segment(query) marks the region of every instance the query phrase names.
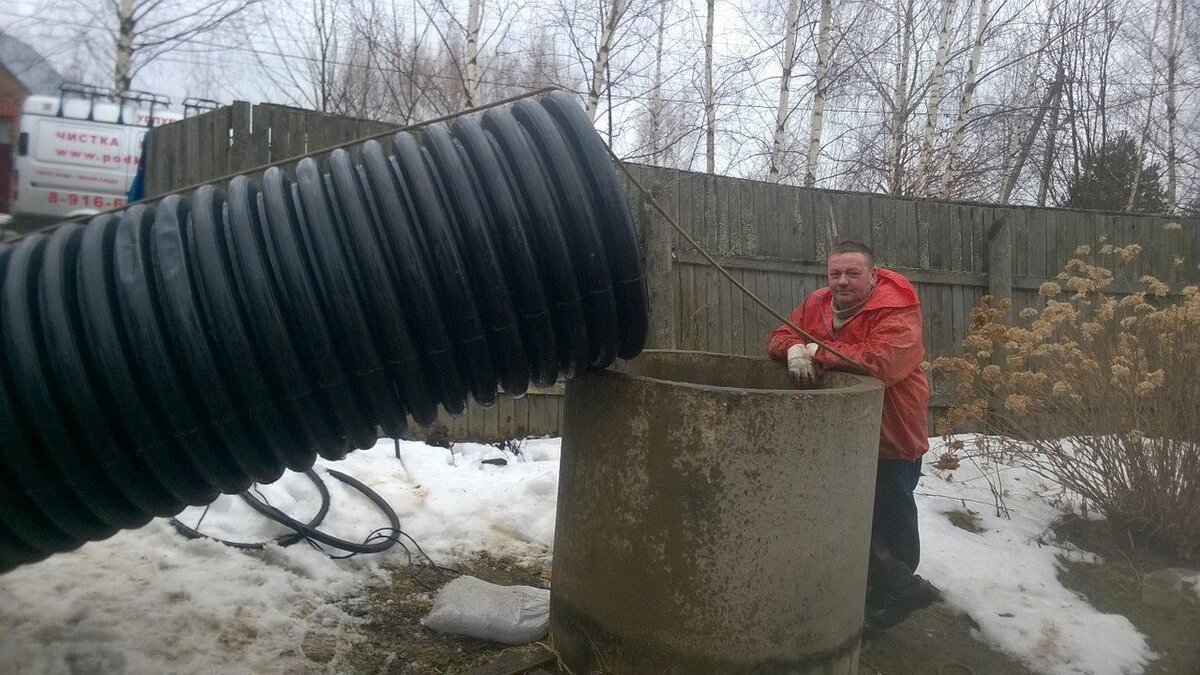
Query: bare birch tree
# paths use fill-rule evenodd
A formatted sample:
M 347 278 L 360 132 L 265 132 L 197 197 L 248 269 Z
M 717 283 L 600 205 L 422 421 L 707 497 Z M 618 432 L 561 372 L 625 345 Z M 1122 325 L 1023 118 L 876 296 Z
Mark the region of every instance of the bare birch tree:
M 1124 210 L 1132 211 L 1135 205 L 1146 157 L 1146 151 L 1151 129 L 1157 93 L 1157 81 L 1159 70 L 1154 66 L 1159 27 L 1162 16 L 1163 4 L 1162 0 L 1158 0 L 1155 4 L 1153 26 L 1146 47 L 1146 60 L 1149 65 L 1151 79 L 1149 85 L 1147 94 L 1146 113 L 1138 137 L 1137 159 L 1126 205 Z
M 589 118 L 606 126 L 609 142 L 613 145 L 626 130 L 633 132 L 623 138 L 638 146 L 637 155 L 645 157 L 647 94 L 653 86 L 658 0 L 605 0 L 583 3 L 578 0 L 533 0 L 531 5 L 536 11 L 530 22 L 531 28 L 550 39 L 570 66 L 557 85 L 581 94 Z M 670 82 L 673 75 L 664 72 L 664 82 Z M 688 67 L 694 67 L 697 61 L 691 60 Z M 664 65 L 669 53 L 664 53 Z
M 597 45 L 589 86 L 585 100 L 585 109 L 589 117 L 594 120 L 598 106 L 600 97 L 606 86 L 608 79 L 607 75 L 609 66 L 609 61 L 618 27 L 629 5 L 629 0 L 612 0 L 606 7 L 604 24 Z
M 832 44 L 831 30 L 833 11 L 833 0 L 821 0 L 821 12 L 818 26 L 817 49 L 817 60 L 814 76 L 814 88 L 805 166 L 804 185 L 809 188 L 815 184 L 822 139 L 825 105 L 828 94 L 830 81 L 829 73 Z
M 649 112 L 650 126 L 649 134 L 651 143 L 650 152 L 651 163 L 658 165 L 663 144 L 662 140 L 663 134 L 662 126 L 665 108 L 663 97 L 665 45 L 668 0 L 658 0 L 658 16 L 652 88 L 650 94 L 650 108 Z
M 704 88 L 703 99 L 705 118 L 705 171 L 710 174 L 715 173 L 716 105 L 714 83 L 713 45 L 715 21 L 715 0 L 706 0 L 706 24 L 704 44 Z
M 1051 187 L 1061 115 L 1062 87 L 1058 87 L 1050 101 L 1049 119 L 1046 130 L 1042 161 L 1042 166 L 1039 178 L 1039 188 L 1036 200 L 1036 205 L 1043 207 L 1047 205 Z M 1063 57 L 1060 53 L 1060 62 Z
M 268 21 L 271 10 L 264 12 L 262 24 L 270 47 L 259 54 L 259 64 L 272 79 L 286 84 L 287 103 L 322 112 L 335 112 L 336 88 L 344 62 L 343 45 L 347 42 L 340 0 L 313 0 L 302 13 L 278 15 Z M 304 49 L 294 50 L 293 45 L 302 45 Z M 272 54 L 282 57 L 268 59 Z
M 897 195 L 903 194 L 905 190 L 904 151 L 907 141 L 907 126 L 910 109 L 910 71 L 914 41 L 914 0 L 895 0 L 895 11 L 897 26 L 897 35 L 895 69 L 896 74 L 893 91 L 893 108 L 890 123 L 890 142 L 889 193 Z
M 1178 64 L 1178 32 L 1181 24 L 1182 4 L 1177 0 L 1168 0 L 1167 27 L 1168 32 L 1166 62 L 1166 111 L 1167 133 L 1166 167 L 1167 171 L 1166 202 L 1168 211 L 1173 211 L 1178 207 L 1177 194 L 1178 177 L 1177 156 L 1177 104 L 1178 84 L 1176 79 Z
M 948 198 L 957 174 L 959 153 L 968 119 L 972 109 L 982 53 L 986 40 L 990 6 L 990 0 L 980 0 L 972 47 L 956 114 L 947 144 L 947 157 L 940 193 L 943 198 Z
M 1050 101 L 1049 119 L 1045 135 L 1038 191 L 1035 203 L 1039 206 L 1047 206 L 1053 179 L 1062 110 L 1062 87 L 1059 87 Z M 1051 29 L 1053 23 L 1053 13 L 1056 5 L 1052 5 L 1050 14 L 1047 19 L 1044 37 L 1042 44 L 1048 49 Z M 1056 63 L 1061 64 L 1066 63 L 1067 59 L 1066 50 L 1066 41 L 1059 38 Z M 1056 75 L 1062 71 L 1056 70 Z
M 951 35 L 951 20 L 954 8 L 954 0 L 942 0 L 938 34 L 938 46 L 934 66 L 930 78 L 926 102 L 926 112 L 919 159 L 917 181 L 913 190 L 914 194 L 922 195 L 931 178 L 933 158 L 934 135 L 936 128 L 937 118 L 943 95 L 946 65 L 948 57 Z
M 1040 129 L 1052 102 L 1056 100 L 1063 87 L 1065 78 L 1061 62 L 1060 62 L 1055 79 L 1045 92 L 1030 125 L 1024 133 L 1014 134 L 1010 150 L 1011 154 L 1006 157 L 1005 169 L 1001 176 L 1002 183 L 998 200 L 1000 204 L 1008 204 L 1037 137 Z
M 465 59 L 466 63 L 465 82 L 466 107 L 471 108 L 479 105 L 479 85 L 478 64 L 480 31 L 482 19 L 484 0 L 469 0 L 468 11 L 468 20 L 466 36 L 466 50 Z
M 775 116 L 767 181 L 777 183 L 780 177 L 787 123 L 791 110 L 789 104 L 792 76 L 796 61 L 796 44 L 800 21 L 799 0 L 789 0 L 787 7 L 783 41 L 782 68 L 778 93 L 778 101 Z
M 113 49 L 113 89 L 120 94 L 130 90 L 134 79 L 142 68 L 165 54 L 217 30 L 262 0 L 203 0 L 198 3 L 190 3 L 183 0 L 106 0 L 100 3 L 77 0 L 79 7 L 89 13 L 94 21 L 105 27 L 111 37 Z
M 1032 107 L 1032 115 L 1020 115 L 1021 124 L 1010 131 L 1000 170 L 1000 187 L 998 199 L 1000 203 L 1009 203 L 1014 189 L 1036 141 L 1047 114 L 1053 114 L 1055 122 L 1066 75 L 1064 60 L 1065 50 L 1057 60 L 1055 76 L 1049 87 L 1043 91 L 1038 104 Z M 1032 67 L 1028 74 L 1028 82 L 1019 101 L 1031 102 L 1043 88 L 1044 77 L 1042 71 L 1042 65 L 1049 50 L 1054 23 L 1055 6 L 1052 5 L 1042 29 L 1041 39 L 1034 50 Z M 1069 32 L 1061 29 L 1058 33 L 1059 45 L 1065 45 Z M 1048 148 L 1052 148 L 1055 125 L 1052 121 Z M 1065 18 L 1062 25 L 1066 26 Z

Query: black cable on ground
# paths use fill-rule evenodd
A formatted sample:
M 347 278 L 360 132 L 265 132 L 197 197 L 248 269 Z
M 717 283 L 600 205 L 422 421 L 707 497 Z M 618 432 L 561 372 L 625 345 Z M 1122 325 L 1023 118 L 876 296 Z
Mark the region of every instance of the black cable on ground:
M 252 497 L 253 502 L 246 500 L 257 510 L 264 515 L 290 528 L 305 539 L 354 554 L 365 553 L 379 553 L 390 548 L 396 541 L 370 542 L 357 543 L 336 537 L 295 519 L 277 508 Z M 400 531 L 399 518 L 388 502 L 362 482 L 344 473 L 331 469 L 325 469 L 330 475 L 364 495 L 385 515 L 392 530 Z
M 170 523 L 179 534 L 189 539 L 209 539 L 231 547 L 246 550 L 260 550 L 272 543 L 282 546 L 288 546 L 304 540 L 305 536 L 295 531 L 282 535 L 266 542 L 239 542 L 227 540 L 203 533 L 198 529 L 208 511 L 207 505 L 204 514 L 194 527 L 186 525 L 176 517 L 170 518 Z M 321 506 L 306 525 L 312 528 L 318 527 L 323 521 L 330 507 L 330 495 L 324 482 L 312 468 L 303 472 L 316 487 L 321 499 Z M 238 496 L 258 512 L 273 520 L 274 516 L 266 512 L 259 506 L 264 503 L 245 490 Z
M 463 571 L 437 564 L 410 535 L 405 532 L 388 528 L 379 528 L 368 535 L 364 542 L 368 543 L 381 539 L 391 541 L 393 545 L 399 544 L 406 554 L 407 564 L 411 578 L 420 586 L 427 591 L 435 591 L 436 587 L 424 582 L 421 577 L 423 572 L 430 571 L 446 577 L 454 577 L 461 576 Z M 330 555 L 334 559 L 347 559 L 359 553 L 349 553 L 345 555 L 336 556 Z M 410 542 L 416 551 L 416 557 L 404 541 Z
M 402 537 L 412 543 L 420 555 L 433 567 L 438 567 L 411 536 L 401 530 L 398 516 L 388 502 L 380 495 L 356 478 L 332 469 L 325 469 L 331 476 L 367 497 L 388 520 L 390 526 L 373 530 L 361 543 L 345 540 L 318 529 L 330 509 L 330 495 L 323 481 L 313 469 L 303 472 L 317 488 L 321 497 L 321 508 L 307 523 L 297 520 L 248 490 L 239 494 L 240 498 L 261 515 L 288 528 L 293 531 L 267 542 L 233 542 L 202 533 L 195 527 L 188 526 L 174 517 L 170 522 L 177 532 L 190 539 L 205 538 L 236 548 L 246 550 L 260 550 L 272 543 L 285 547 L 305 540 L 324 552 L 322 545 L 347 552 L 347 555 L 329 555 L 335 559 L 342 559 L 361 554 L 380 553 L 400 543 L 408 553 L 408 547 L 402 544 Z M 409 551 L 409 567 L 413 566 L 412 555 Z

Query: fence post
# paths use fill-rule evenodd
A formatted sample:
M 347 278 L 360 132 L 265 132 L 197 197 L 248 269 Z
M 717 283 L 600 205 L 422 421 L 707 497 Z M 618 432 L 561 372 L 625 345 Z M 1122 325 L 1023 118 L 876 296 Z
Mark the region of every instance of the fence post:
M 642 247 L 643 267 L 646 280 L 650 310 L 650 330 L 647 341 L 647 348 L 674 349 L 674 323 L 672 293 L 676 285 L 673 273 L 672 230 L 668 222 L 652 208 L 648 200 L 642 199 L 641 220 L 643 226 Z M 663 193 L 660 181 L 656 180 L 650 189 L 653 199 L 659 200 Z
M 1003 299 L 1011 299 L 1013 283 L 1012 272 L 1012 225 L 1006 214 L 1002 214 L 992 222 L 986 234 L 986 248 L 988 279 L 988 293 L 993 297 L 993 307 Z
M 232 133 L 231 139 L 229 172 L 236 173 L 242 173 L 256 164 L 254 154 L 254 149 L 251 135 L 252 119 L 252 109 L 250 103 L 243 101 L 233 101 L 230 120 Z

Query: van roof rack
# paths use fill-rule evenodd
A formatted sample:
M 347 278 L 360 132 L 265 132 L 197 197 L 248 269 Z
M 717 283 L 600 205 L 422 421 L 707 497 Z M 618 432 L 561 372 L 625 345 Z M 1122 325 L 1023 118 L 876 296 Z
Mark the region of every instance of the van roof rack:
M 88 113 L 86 119 L 94 122 L 95 101 L 97 97 L 111 100 L 115 98 L 116 94 L 113 90 L 75 82 L 65 82 L 60 85 L 59 106 L 56 114 L 59 118 L 64 116 L 64 103 L 68 95 L 73 94 L 81 98 L 85 98 L 89 101 Z
M 124 124 L 124 103 L 133 103 L 139 107 L 148 105 L 149 109 L 146 126 L 153 126 L 155 106 L 169 106 L 172 100 L 164 95 L 145 91 L 129 90 L 120 94 L 111 89 L 75 82 L 65 82 L 60 85 L 59 102 L 57 117 L 64 117 L 65 102 L 69 96 L 88 100 L 87 121 L 94 121 L 95 106 L 97 99 L 118 102 L 118 124 Z
M 171 102 L 170 98 L 163 95 L 149 92 L 134 90 L 129 90 L 120 95 L 121 103 L 133 102 L 140 106 L 149 103 L 149 112 L 147 119 L 146 126 L 153 127 L 154 111 L 156 105 L 169 106 Z M 118 114 L 118 123 L 123 124 L 124 105 L 122 105 Z
M 214 110 L 222 106 L 219 102 L 211 99 L 194 97 L 188 97 L 183 100 L 184 116 L 189 117 L 195 114 L 197 115 L 203 112 Z

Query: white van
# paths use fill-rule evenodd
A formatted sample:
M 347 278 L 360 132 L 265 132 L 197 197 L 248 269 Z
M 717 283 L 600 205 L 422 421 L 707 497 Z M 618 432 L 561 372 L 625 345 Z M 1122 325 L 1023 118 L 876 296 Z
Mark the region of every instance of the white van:
M 13 190 L 10 208 L 13 216 L 72 217 L 92 214 L 124 205 L 128 191 L 136 173 L 144 137 L 149 128 L 182 119 L 183 115 L 167 109 L 169 100 L 159 96 L 133 92 L 118 99 L 106 91 L 83 85 L 66 84 L 60 96 L 29 96 L 23 104 L 14 160 Z

